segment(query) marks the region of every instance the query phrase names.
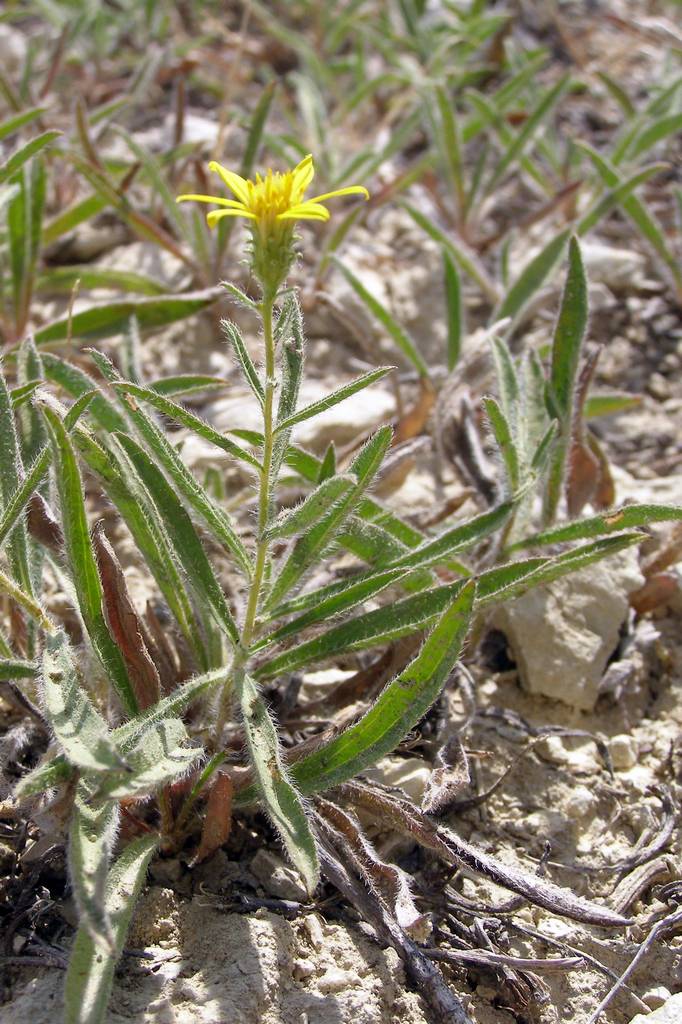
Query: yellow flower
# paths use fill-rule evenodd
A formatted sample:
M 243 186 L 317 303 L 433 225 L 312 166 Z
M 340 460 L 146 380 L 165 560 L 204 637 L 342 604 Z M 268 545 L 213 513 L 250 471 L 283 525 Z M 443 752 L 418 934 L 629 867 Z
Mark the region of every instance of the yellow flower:
M 208 164 L 210 170 L 216 172 L 236 198 L 228 199 L 222 197 L 196 194 L 179 195 L 177 202 L 189 200 L 216 204 L 223 208 L 207 213 L 207 223 L 212 227 L 224 217 L 243 217 L 255 222 L 253 227 L 257 229 L 264 240 L 278 233 L 276 225 L 285 222 L 305 219 L 327 221 L 331 215 L 322 202 L 334 197 L 355 194 L 370 199 L 367 189 L 361 186 L 350 186 L 319 195 L 306 200 L 304 195 L 314 176 L 313 157 L 309 154 L 292 170 L 281 173 L 268 170 L 264 177 L 257 173 L 255 181 L 245 179 L 214 161 Z

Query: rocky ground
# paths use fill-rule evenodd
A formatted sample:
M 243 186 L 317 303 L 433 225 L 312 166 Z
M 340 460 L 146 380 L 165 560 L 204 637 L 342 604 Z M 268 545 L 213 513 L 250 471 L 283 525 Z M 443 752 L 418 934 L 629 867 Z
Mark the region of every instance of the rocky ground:
M 421 801 L 433 770 L 438 735 L 459 734 L 472 772 L 447 817 L 450 827 L 479 848 L 629 915 L 634 922 L 620 933 L 573 923 L 521 900 L 465 870 L 446 872 L 435 857 L 394 836 L 375 835 L 379 853 L 396 859 L 413 876 L 415 900 L 434 928 L 462 937 L 534 963 L 495 965 L 461 961 L 441 969 L 476 1024 L 591 1024 L 600 1001 L 639 951 L 642 958 L 601 1017 L 603 1024 L 681 1021 L 682 1015 L 682 934 L 680 917 L 647 941 L 657 924 L 676 912 L 682 898 L 682 848 L 677 809 L 682 798 L 682 597 L 677 576 L 654 610 L 637 615 L 631 600 L 643 586 L 647 559 L 670 538 L 669 528 L 656 528 L 637 554 L 628 553 L 519 599 L 480 624 L 466 657 L 474 686 L 446 693 L 417 737 L 377 767 L 371 776 Z M 378 944 L 369 928 L 329 885 L 310 903 L 262 820 L 244 816 L 228 846 L 191 872 L 183 855 L 155 862 L 117 979 L 109 1018 L 113 1024 L 351 1024 L 420 1024 L 434 1019 L 394 950 Z M 640 243 L 617 218 L 584 247 L 591 292 L 590 343 L 603 345 L 595 389 L 618 389 L 642 396 L 638 408 L 600 420 L 597 429 L 612 466 L 618 499 L 682 504 L 682 318 L 679 307 Z M 402 211 L 386 207 L 370 227 L 353 233 L 343 257 L 410 331 L 435 372 L 441 391 L 436 413 L 394 473 L 381 482 L 381 498 L 405 516 L 424 521 L 444 502 L 462 496 L 464 514 L 475 507 L 465 496 L 468 482 L 438 456 L 448 410 L 465 391 L 477 402 L 493 385 L 476 297 L 469 296 L 462 363 L 450 379 L 441 368 L 445 329 L 432 311 L 443 309 L 440 252 Z M 396 352 L 336 273 L 321 292 L 311 288 L 305 254 L 297 270 L 311 345 L 303 401 L 311 401 L 373 364 L 396 360 Z M 259 424 L 225 345 L 218 340 L 210 317 L 151 335 L 144 342 L 144 361 L 154 375 L 200 371 L 224 376 L 230 386 L 201 404 L 202 412 L 218 429 Z M 332 439 L 342 452 L 416 400 L 416 383 L 403 365 L 399 392 L 382 384 L 298 428 L 297 441 L 320 453 Z M 62 970 L 25 967 L 6 973 L 0 1023 L 58 1021 Z M 117 237 L 104 225 L 105 266 L 145 269 L 173 289 L 183 286 L 183 267 L 147 243 Z M 224 469 L 236 508 L 243 502 L 245 481 L 200 440 L 178 432 L 185 460 L 200 474 L 211 465 Z M 559 296 L 558 281 L 543 291 L 522 330 L 526 345 L 548 337 Z M 351 672 L 342 666 L 318 671 L 303 679 L 304 694 L 319 696 Z M 149 594 L 149 582 L 120 538 L 130 592 L 141 604 Z M 68 891 L 56 903 L 46 889 L 44 910 L 62 919 L 65 944 L 75 917 Z M 255 350 L 258 342 L 248 314 L 230 306 Z M 9 798 L 0 805 L 0 823 L 11 824 L 17 811 Z M 7 726 L 17 725 L 16 708 L 0 703 Z M 213 117 L 197 112 L 197 133 Z M 63 852 L 55 852 L 55 876 L 63 869 Z M 0 840 L 0 866 L 12 855 Z M 85 306 L 102 293 L 78 298 Z

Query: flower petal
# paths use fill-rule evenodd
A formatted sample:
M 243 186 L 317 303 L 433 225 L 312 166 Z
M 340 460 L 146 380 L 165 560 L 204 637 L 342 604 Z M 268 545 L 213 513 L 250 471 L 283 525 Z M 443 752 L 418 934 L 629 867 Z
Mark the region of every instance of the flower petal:
M 354 194 L 362 195 L 367 201 L 370 197 L 368 190 L 362 186 L 351 186 L 329 192 L 318 196 L 312 197 L 307 201 L 316 203 L 330 198 Z
M 240 201 L 248 205 L 249 199 L 249 193 L 247 181 L 239 175 L 225 168 L 215 161 L 211 161 L 208 166 L 209 170 L 217 173 L 226 185 Z
M 277 220 L 292 219 L 311 219 L 325 221 L 330 218 L 329 212 L 324 206 L 309 201 L 290 207 L 289 209 L 277 215 Z
M 308 154 L 296 167 L 293 172 L 292 194 L 301 198 L 313 179 L 314 175 L 314 166 L 312 154 Z
M 243 209 L 226 209 L 209 212 L 206 217 L 207 222 L 210 227 L 214 227 L 217 222 L 226 217 L 242 217 L 255 220 L 257 219 L 255 215 L 242 208 Z
M 194 201 L 217 204 L 221 206 L 239 209 L 245 209 L 244 204 L 235 200 L 231 200 L 221 197 L 198 194 L 184 194 L 176 197 L 176 202 L 190 201 Z

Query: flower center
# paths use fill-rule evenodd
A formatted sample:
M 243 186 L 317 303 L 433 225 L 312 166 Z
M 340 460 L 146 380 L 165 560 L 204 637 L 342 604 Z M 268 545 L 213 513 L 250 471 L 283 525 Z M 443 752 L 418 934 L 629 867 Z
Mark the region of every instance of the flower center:
M 272 221 L 280 214 L 285 212 L 301 201 L 301 197 L 293 194 L 294 176 L 292 172 L 279 173 L 269 170 L 264 178 L 258 173 L 255 181 L 247 181 L 249 195 L 248 208 L 258 219 Z

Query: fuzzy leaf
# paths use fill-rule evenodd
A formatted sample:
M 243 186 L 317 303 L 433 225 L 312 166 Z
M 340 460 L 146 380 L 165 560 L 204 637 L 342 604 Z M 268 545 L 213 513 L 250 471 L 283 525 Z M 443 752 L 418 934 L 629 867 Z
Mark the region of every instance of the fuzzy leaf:
M 64 1024 L 105 1024 L 116 964 L 122 951 L 134 908 L 145 878 L 148 865 L 158 845 L 157 836 L 145 836 L 130 843 L 111 868 L 106 879 L 105 908 L 110 924 L 113 949 L 105 952 L 96 944 L 86 927 L 80 926 L 73 945 L 65 985 L 65 1011 Z
M 338 475 L 324 481 L 299 504 L 290 509 L 285 509 L 267 529 L 265 535 L 270 540 L 282 537 L 289 537 L 301 534 L 326 514 L 335 503 L 347 495 L 355 485 L 355 478 L 349 475 Z
M 79 912 L 80 926 L 85 928 L 98 945 L 111 948 L 113 944 L 113 932 L 105 904 L 105 888 L 109 861 L 115 840 L 119 817 L 118 804 L 112 801 L 96 802 L 92 800 L 93 786 L 87 779 L 81 779 L 77 786 L 69 835 L 68 854 L 69 874 Z
M 237 684 L 249 754 L 265 809 L 279 833 L 290 859 L 302 876 L 309 894 L 312 895 L 319 881 L 320 873 L 315 841 L 300 797 L 288 776 L 281 754 L 276 728 L 255 683 L 248 675 L 244 675 Z
M 166 718 L 147 729 L 136 748 L 127 755 L 128 771 L 106 780 L 97 788 L 96 799 L 118 800 L 150 793 L 184 775 L 204 753 L 202 747 L 185 747 L 188 739 L 187 731 L 181 720 L 174 718 Z

